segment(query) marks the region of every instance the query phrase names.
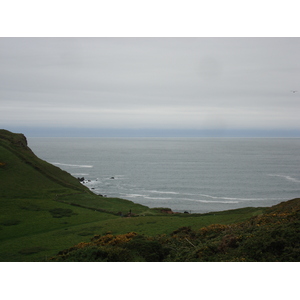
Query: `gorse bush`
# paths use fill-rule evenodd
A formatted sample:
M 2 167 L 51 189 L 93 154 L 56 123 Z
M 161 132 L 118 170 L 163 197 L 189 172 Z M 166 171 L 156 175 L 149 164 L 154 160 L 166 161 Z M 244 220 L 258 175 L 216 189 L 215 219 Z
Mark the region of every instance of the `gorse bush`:
M 130 232 L 130 233 L 118 235 L 115 236 L 110 233 L 107 234 L 103 236 L 95 236 L 92 238 L 92 242 L 96 245 L 100 245 L 104 246 L 109 245 L 116 245 L 123 244 L 128 242 L 138 234 L 134 232 Z
M 140 257 L 142 260 L 150 262 L 158 262 L 163 261 L 164 257 L 168 254 L 169 251 L 167 247 L 166 247 L 161 243 L 157 240 L 138 235 L 138 236 L 130 241 L 125 245 L 124 244 L 124 248 L 130 250 L 130 252 L 135 254 L 135 257 Z
M 110 233 L 100 236 L 96 236 L 88 243 L 81 243 L 71 248 L 61 252 L 56 256 L 51 259 L 56 261 L 150 261 L 177 261 L 237 261 L 241 262 L 246 261 L 300 261 L 300 209 L 295 207 L 284 211 L 278 211 L 276 209 L 265 214 L 251 218 L 247 221 L 229 225 L 215 224 L 194 230 L 189 227 L 182 227 L 174 231 L 169 235 L 146 236 L 132 232 L 120 235 L 114 235 Z
M 94 236 L 91 240 L 91 242 L 85 243 L 80 243 L 69 249 L 59 252 L 56 257 L 51 258 L 52 261 L 109 261 L 113 262 L 147 261 L 162 261 L 164 254 L 162 245 L 157 240 L 150 240 L 134 232 L 127 233 L 129 234 L 116 235 L 108 234 L 101 236 Z

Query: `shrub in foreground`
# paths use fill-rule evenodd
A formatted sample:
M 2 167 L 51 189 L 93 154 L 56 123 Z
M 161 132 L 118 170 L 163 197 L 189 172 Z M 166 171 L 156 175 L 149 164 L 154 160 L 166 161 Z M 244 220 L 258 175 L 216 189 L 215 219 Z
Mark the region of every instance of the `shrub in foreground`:
M 241 262 L 246 261 L 268 262 L 275 261 L 300 261 L 300 208 L 287 202 L 288 206 L 281 206 L 265 214 L 254 217 L 245 222 L 228 225 L 216 224 L 194 230 L 189 227 L 182 227 L 174 231 L 169 235 L 148 236 L 140 235 L 134 232 L 118 235 L 108 234 L 94 237 L 89 243 L 81 243 L 69 249 L 62 251 L 51 260 L 58 261 L 146 261 L 151 262 L 174 261 L 199 261 L 214 262 L 237 261 Z

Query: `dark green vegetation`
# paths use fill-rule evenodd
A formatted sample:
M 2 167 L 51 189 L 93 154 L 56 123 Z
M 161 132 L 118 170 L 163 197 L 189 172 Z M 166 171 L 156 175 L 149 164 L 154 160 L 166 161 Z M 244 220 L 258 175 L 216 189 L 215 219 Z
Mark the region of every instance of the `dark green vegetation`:
M 0 131 L 0 261 L 206 261 L 299 261 L 299 219 L 300 199 L 285 202 L 270 208 L 246 208 L 207 214 L 169 214 L 167 209 L 151 209 L 124 199 L 106 198 L 95 195 L 68 173 L 36 157 L 27 145 L 26 138 L 21 134 L 14 134 L 4 130 Z
M 300 257 L 300 199 L 295 199 L 266 209 L 265 213 L 251 218 L 246 221 L 230 224 L 213 224 L 201 228 L 193 229 L 189 226 L 182 227 L 169 234 L 151 236 L 139 234 L 132 232 L 126 234 L 116 235 L 109 233 L 105 235 L 96 235 L 87 243 L 80 243 L 66 250 L 60 252 L 50 260 L 54 261 L 137 261 L 160 262 L 164 261 L 175 262 L 195 262 L 199 261 L 206 262 L 268 262 L 272 261 L 291 262 L 299 261 Z

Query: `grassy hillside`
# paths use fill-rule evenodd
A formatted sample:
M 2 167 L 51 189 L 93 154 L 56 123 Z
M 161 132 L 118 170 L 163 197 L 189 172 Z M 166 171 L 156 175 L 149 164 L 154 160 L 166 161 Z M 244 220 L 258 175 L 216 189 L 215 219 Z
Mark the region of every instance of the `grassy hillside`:
M 39 198 L 41 192 L 48 195 L 58 193 L 67 193 L 76 191 L 89 193 L 89 190 L 82 186 L 76 179 L 72 177 L 66 172 L 38 158 L 27 145 L 27 141 L 24 135 L 20 134 L 13 134 L 4 130 L 0 130 L 0 145 L 1 181 L 1 185 L 6 188 L 1 189 L 1 196 L 10 197 L 14 197 L 19 196 L 23 197 L 39 195 Z
M 120 218 L 116 215 L 119 210 L 118 202 L 122 202 L 122 208 L 126 213 L 131 209 L 138 212 L 152 211 L 146 207 L 125 200 L 111 199 L 116 205 L 108 207 L 106 203 L 110 199 L 100 197 L 94 194 L 68 173 L 36 157 L 27 145 L 26 138 L 21 134 L 15 134 L 5 130 L 0 130 L 0 253 L 0 261 L 25 261 L 40 260 L 55 253 L 62 248 L 67 247 L 88 237 L 92 236 L 101 229 L 108 232 L 106 221 Z M 84 199 L 84 203 L 80 206 L 70 205 L 73 198 L 77 198 Z
M 253 217 L 246 221 L 230 224 L 214 224 L 194 229 L 188 226 L 181 227 L 169 234 L 151 236 L 143 235 L 133 232 L 118 235 L 108 234 L 95 236 L 88 242 L 78 244 L 59 253 L 49 260 L 54 261 L 120 261 L 193 262 L 292 262 L 300 260 L 300 199 L 294 199 L 266 209 L 264 213 Z
M 263 241 L 268 241 L 264 233 L 275 235 L 272 230 L 277 226 L 286 226 L 275 229 L 283 236 L 287 231 L 292 250 L 291 259 L 298 260 L 297 243 L 291 241 L 294 234 L 298 239 L 298 211 L 299 199 L 283 203 L 272 208 L 246 208 L 206 214 L 168 214 L 168 209 L 154 209 L 122 199 L 101 197 L 94 194 L 68 173 L 38 158 L 30 149 L 24 136 L 0 129 L 0 261 L 43 261 L 50 260 L 99 261 L 158 261 L 229 260 L 233 258 L 222 256 L 216 251 L 208 252 L 202 249 L 215 249 L 226 249 L 219 243 L 232 243 L 223 236 L 234 234 L 232 245 L 240 245 L 242 241 L 251 245 L 251 232 L 260 232 Z M 267 258 L 246 256 L 236 253 L 236 260 L 262 260 Z M 264 222 L 278 224 L 274 227 L 264 227 Z M 284 223 L 284 216 L 288 216 L 289 223 Z M 232 232 L 233 228 L 240 231 L 239 235 Z M 259 239 L 254 246 L 259 249 Z M 198 253 L 212 253 L 204 256 Z M 289 257 L 286 253 L 285 260 Z

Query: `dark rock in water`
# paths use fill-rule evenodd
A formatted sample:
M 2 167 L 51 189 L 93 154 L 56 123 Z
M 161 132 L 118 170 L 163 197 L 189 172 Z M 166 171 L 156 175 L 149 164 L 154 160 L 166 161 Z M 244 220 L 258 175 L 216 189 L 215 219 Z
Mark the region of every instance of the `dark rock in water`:
M 113 177 L 109 178 L 112 179 L 116 179 Z
M 78 176 L 78 180 L 81 182 L 83 182 L 85 180 L 84 177 L 79 178 Z

